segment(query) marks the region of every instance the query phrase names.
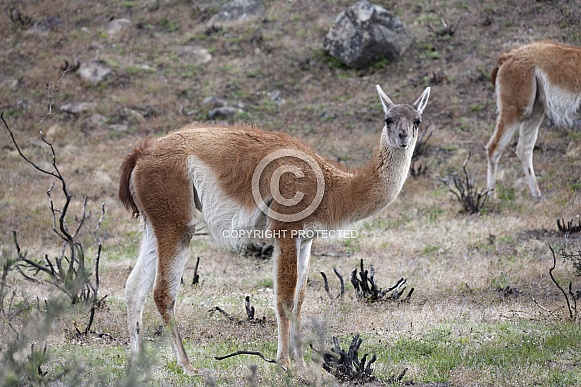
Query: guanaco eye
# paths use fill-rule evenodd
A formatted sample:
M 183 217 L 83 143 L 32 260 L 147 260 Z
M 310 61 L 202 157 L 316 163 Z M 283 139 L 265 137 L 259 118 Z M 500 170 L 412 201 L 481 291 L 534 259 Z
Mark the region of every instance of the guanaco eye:
M 394 121 L 393 120 L 392 118 L 386 117 L 385 120 L 385 124 L 388 126 L 392 125 Z
M 417 128 L 421 125 L 422 121 L 420 120 L 415 120 L 413 123 L 415 128 Z

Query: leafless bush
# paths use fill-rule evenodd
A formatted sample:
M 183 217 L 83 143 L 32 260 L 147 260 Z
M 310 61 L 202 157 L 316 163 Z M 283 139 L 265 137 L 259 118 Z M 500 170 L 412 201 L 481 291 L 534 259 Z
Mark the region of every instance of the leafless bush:
M 549 246 L 553 259 L 553 264 L 549 271 L 549 275 L 552 281 L 562 294 L 566 304 L 568 313 L 568 318 L 573 321 L 579 320 L 580 316 L 578 305 L 578 301 L 581 300 L 581 289 L 577 290 L 573 290 L 573 281 L 569 282 L 567 291 L 565 290 L 557 280 L 553 274 L 557 264 L 556 252 L 550 244 Z M 562 250 L 558 254 L 565 260 L 571 260 L 577 276 L 581 277 L 581 250 L 574 253 L 572 253 Z M 538 303 L 534 297 L 530 296 L 533 301 L 542 309 L 557 318 L 560 318 L 557 314 Z
M 430 122 L 424 129 L 419 132 L 419 136 L 415 146 L 414 151 L 412 155 L 412 162 L 410 168 L 410 173 L 412 177 L 416 178 L 420 176 L 425 175 L 428 168 L 428 166 L 418 161 L 421 156 L 425 156 L 430 147 L 428 142 L 432 135 L 431 124 Z
M 333 337 L 333 346 L 330 351 L 316 349 L 311 345 L 314 352 L 321 356 L 320 360 L 324 369 L 338 379 L 345 382 L 349 382 L 349 385 L 366 384 L 376 382 L 380 382 L 373 374 L 372 364 L 377 360 L 375 354 L 369 359 L 366 353 L 360 360 L 359 355 L 359 349 L 362 343 L 362 340 L 357 333 L 353 338 L 347 351 L 343 350 L 339 344 L 337 337 Z M 388 384 L 399 384 L 407 372 L 407 367 L 397 375 L 390 376 L 386 382 Z
M 440 36 L 453 36 L 457 30 L 459 24 L 461 20 L 461 17 L 459 17 L 455 24 L 448 24 L 443 17 L 439 19 L 441 23 L 441 28 L 435 28 L 430 22 L 428 25 L 429 28 L 435 35 Z
M 330 351 L 318 351 L 313 348 L 322 358 L 322 365 L 325 370 L 340 380 L 360 384 L 377 381 L 376 377 L 372 375 L 374 369 L 370 367 L 376 360 L 375 354 L 368 361 L 368 354 L 365 354 L 360 360 L 358 352 L 362 341 L 358 334 L 353 337 L 347 352 L 340 347 L 337 337 L 333 337 L 333 346 Z
M 5 316 L 9 311 L 12 312 L 12 308 L 9 306 L 5 306 L 5 302 L 7 295 L 7 282 L 8 274 L 18 265 L 19 261 L 18 257 L 14 258 L 7 251 L 3 250 L 0 256 L 0 268 L 1 272 L 0 287 L 0 310 Z
M 379 288 L 375 283 L 374 276 L 374 266 L 371 265 L 370 271 L 364 269 L 363 259 L 360 260 L 360 272 L 356 268 L 351 275 L 351 281 L 357 293 L 358 298 L 370 302 L 377 301 L 392 300 L 409 301 L 415 289 L 411 288 L 407 295 L 401 300 L 400 299 L 406 288 L 405 284 L 408 281 L 403 278 L 397 281 L 395 285 L 386 289 Z
M 82 211 L 75 227 L 71 227 L 69 223 L 71 217 L 68 213 L 72 200 L 72 196 L 69 192 L 66 179 L 59 170 L 55 148 L 46 138 L 42 131 L 42 125 L 45 119 L 52 114 L 52 102 L 54 97 L 58 92 L 59 85 L 66 73 L 74 69 L 70 68 L 62 72 L 60 78 L 53 88 L 47 83 L 47 92 L 49 101 L 48 111 L 41 119 L 39 123 L 39 132 L 41 141 L 49 148 L 52 156 L 51 168 L 47 169 L 41 167 L 25 155 L 22 151 L 2 113 L 0 113 L 0 118 L 21 158 L 42 174 L 52 177 L 59 186 L 64 202 L 61 208 L 56 207 L 53 198 L 54 180 L 47 192 L 53 227 L 52 230 L 62 242 L 61 255 L 51 260 L 46 254 L 43 259 L 31 259 L 21 250 L 17 237 L 17 233 L 13 231 L 13 239 L 20 262 L 16 267 L 27 280 L 37 282 L 35 276 L 40 273 L 44 274 L 46 283 L 53 285 L 69 297 L 72 304 L 80 302 L 92 305 L 92 314 L 94 314 L 94 307 L 103 300 L 98 300 L 99 276 L 98 270 L 102 247 L 100 240 L 97 236 L 97 250 L 95 262 L 94 281 L 93 274 L 86 266 L 84 247 L 78 240 L 79 234 L 87 219 L 87 197 L 83 200 Z M 104 203 L 94 232 L 96 236 L 105 214 Z
M 235 322 L 239 324 L 243 322 L 243 321 L 247 321 L 251 323 L 258 323 L 262 324 L 266 322 L 266 316 L 263 316 L 262 319 L 255 318 L 255 308 L 251 305 L 250 300 L 250 296 L 245 296 L 245 309 L 247 317 L 246 320 L 236 318 L 231 315 L 221 308 L 217 306 L 209 311 L 212 314 L 217 311 L 223 315 L 231 321 Z
M 329 286 L 326 274 L 324 272 L 320 272 L 323 278 L 324 282 L 324 288 L 326 292 L 331 300 L 335 299 L 340 298 L 342 299 L 344 294 L 345 289 L 344 284 L 344 280 L 340 273 L 338 272 L 336 268 L 332 268 L 335 274 L 338 278 L 340 282 L 340 289 L 339 294 L 334 297 L 331 295 Z
M 29 27 L 33 24 L 32 19 L 31 17 L 24 15 L 23 14 L 19 6 L 14 6 L 16 7 L 12 7 L 9 11 L 10 19 L 14 26 L 15 26 L 20 29 L 24 29 Z
M 61 254 L 55 258 L 49 258 L 48 253 L 41 259 L 29 258 L 26 252 L 21 249 L 16 231 L 13 231 L 14 254 L 3 251 L 1 262 L 0 303 L 4 323 L 10 327 L 0 347 L 0 385 L 45 385 L 57 382 L 74 385 L 83 371 L 73 360 L 58 371 L 50 373 L 43 368 L 50 354 L 46 347 L 35 345 L 43 342 L 53 329 L 54 322 L 66 314 L 70 304 L 82 304 L 90 306 L 90 314 L 88 323 L 84 329 L 73 326 L 78 335 L 85 336 L 90 332 L 96 310 L 106 297 L 98 299 L 99 277 L 99 261 L 102 247 L 100 239 L 96 237 L 97 248 L 94 272 L 87 268 L 84 249 L 79 234 L 87 222 L 87 198 L 83 201 L 81 214 L 74 217 L 74 223 L 70 223 L 73 217 L 69 212 L 74 199 L 67 189 L 67 181 L 59 170 L 55 148 L 45 137 L 42 131 L 43 122 L 52 114 L 52 102 L 61 80 L 69 70 L 65 70 L 53 88 L 47 83 L 48 100 L 48 111 L 39 122 L 40 139 L 49 149 L 52 156 L 50 168 L 46 169 L 33 161 L 23 153 L 1 111 L 0 118 L 21 158 L 42 174 L 50 177 L 54 180 L 47 191 L 53 233 L 61 240 Z M 18 272 L 27 281 L 50 284 L 61 291 L 66 297 L 54 296 L 47 299 L 42 303 L 37 299 L 36 305 L 27 300 L 25 295 L 20 297 L 25 299 L 19 303 L 19 308 L 13 307 L 14 291 L 8 304 L 6 303 L 8 295 L 7 279 L 10 272 Z M 54 195 L 55 181 L 62 195 L 62 207 L 55 204 Z M 102 204 L 101 216 L 96 223 L 94 233 L 96 236 L 106 212 Z M 15 323 L 14 316 L 21 316 Z M 36 278 L 40 273 L 41 279 Z
M 444 179 L 439 179 L 444 183 L 451 193 L 455 195 L 459 202 L 463 205 L 463 209 L 468 213 L 473 214 L 481 213 L 480 212 L 487 200 L 490 190 L 481 190 L 475 187 L 474 182 L 467 170 L 467 165 L 470 158 L 470 153 L 469 151 L 467 157 L 462 167 L 464 175 L 463 179 L 457 176 L 450 176 Z M 452 179 L 452 185 L 450 182 Z
M 248 257 L 254 257 L 264 259 L 266 260 L 271 258 L 274 250 L 274 246 L 264 243 L 248 243 L 244 249 L 243 254 Z
M 413 178 L 416 178 L 422 176 L 426 174 L 428 168 L 426 165 L 419 162 L 413 161 L 410 167 L 410 173 Z
M 578 308 L 577 301 L 581 299 L 581 289 L 574 291 L 572 285 L 572 281 L 569 282 L 567 291 L 565 291 L 552 274 L 556 266 L 556 257 L 554 249 L 549 244 L 553 259 L 553 265 L 549 271 L 551 279 L 563 295 L 566 303 L 569 314 L 569 318 L 572 320 L 577 320 L 580 316 Z M 576 253 L 570 253 L 564 250 L 559 253 L 563 259 L 571 260 L 578 276 L 581 276 L 581 251 L 577 251 Z
M 578 214 L 576 218 L 577 222 L 577 224 L 575 224 L 574 219 L 568 220 L 570 221 L 565 222 L 565 220 L 561 218 L 557 218 L 557 224 L 559 231 L 565 234 L 570 234 L 577 233 L 581 232 L 581 219 Z
M 425 156 L 431 145 L 427 143 L 431 137 L 433 133 L 432 129 L 432 124 L 428 123 L 420 132 L 412 156 L 412 161 L 416 160 L 421 156 Z

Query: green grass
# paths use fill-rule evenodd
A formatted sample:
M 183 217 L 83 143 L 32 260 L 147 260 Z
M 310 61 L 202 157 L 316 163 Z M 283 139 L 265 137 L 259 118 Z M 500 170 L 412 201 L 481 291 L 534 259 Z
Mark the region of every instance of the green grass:
M 375 375 L 383 380 L 407 367 L 409 370 L 404 379 L 418 383 L 429 382 L 449 382 L 459 372 L 472 372 L 481 376 L 480 382 L 484 385 L 524 385 L 545 385 L 574 386 L 581 384 L 581 369 L 579 365 L 581 350 L 581 329 L 578 323 L 561 323 L 557 324 L 518 320 L 509 322 L 473 324 L 448 323 L 439 325 L 418 335 L 403 333 L 392 339 L 379 335 L 364 335 L 360 356 L 366 353 L 377 355 Z M 266 356 L 272 358 L 276 352 L 276 344 L 270 338 L 249 343 L 234 337 L 217 334 L 212 341 L 201 343 L 185 340 L 186 350 L 196 367 L 203 370 L 220 385 L 236 383 L 232 375 L 245 373 L 241 371 L 253 364 L 259 364 L 261 372 L 270 373 L 272 377 L 279 371 L 253 356 L 237 356 L 219 361 L 214 359 L 214 355 L 226 355 L 241 349 L 261 351 Z M 81 364 L 87 374 L 83 380 L 97 379 L 110 383 L 122 381 L 127 372 L 127 354 L 123 346 L 110 346 L 101 348 L 67 345 L 59 349 L 58 354 L 67 353 L 71 358 L 82 359 Z M 166 336 L 147 344 L 149 356 L 156 373 L 164 376 L 164 381 L 203 385 L 204 377 L 186 377 L 174 361 Z M 346 348 L 351 337 L 342 337 L 339 342 Z M 64 362 L 65 358 L 52 358 L 55 363 Z M 305 349 L 307 360 L 311 355 L 310 350 Z M 150 375 L 150 382 L 157 380 L 155 375 Z
M 489 370 L 493 370 L 493 380 L 481 380 L 483 385 L 514 385 L 516 375 L 526 375 L 526 385 L 553 385 L 572 386 L 581 384 L 581 369 L 579 363 L 581 352 L 581 329 L 578 323 L 565 323 L 556 325 L 529 321 L 517 321 L 494 324 L 468 325 L 464 324 L 444 324 L 416 337 L 411 335 L 398 338 L 390 345 L 380 344 L 372 335 L 369 339 L 368 345 L 372 345 L 378 356 L 378 363 L 390 364 L 399 364 L 400 368 L 412 366 L 418 372 L 410 376 L 416 382 L 448 382 L 456 370 L 469 369 L 480 375 L 489 375 Z M 366 351 L 372 352 L 371 348 L 366 347 Z

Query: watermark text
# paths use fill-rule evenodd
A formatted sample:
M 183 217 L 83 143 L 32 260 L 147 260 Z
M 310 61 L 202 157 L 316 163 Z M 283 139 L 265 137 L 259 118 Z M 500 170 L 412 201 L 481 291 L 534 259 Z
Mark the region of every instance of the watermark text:
M 227 239 L 273 239 L 288 238 L 311 239 L 317 238 L 330 239 L 338 238 L 341 239 L 354 239 L 359 237 L 358 231 L 353 229 L 339 230 L 284 230 L 286 229 L 278 230 L 242 229 L 238 230 L 235 229 L 231 230 L 222 230 L 222 238 Z

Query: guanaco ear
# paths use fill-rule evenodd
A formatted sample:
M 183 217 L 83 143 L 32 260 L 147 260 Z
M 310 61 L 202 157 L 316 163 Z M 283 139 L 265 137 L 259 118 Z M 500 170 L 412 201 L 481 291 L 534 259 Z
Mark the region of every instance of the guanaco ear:
M 389 98 L 383 91 L 379 85 L 376 85 L 376 89 L 379 95 L 385 114 L 387 114 L 388 110 L 395 105 L 393 103 Z
M 421 114 L 426 106 L 428 101 L 431 88 L 427 87 L 422 94 L 420 98 L 413 103 L 413 106 L 418 113 Z

